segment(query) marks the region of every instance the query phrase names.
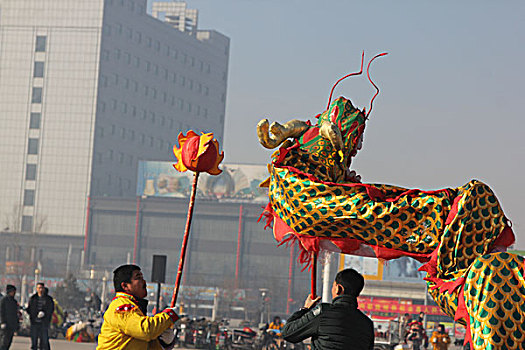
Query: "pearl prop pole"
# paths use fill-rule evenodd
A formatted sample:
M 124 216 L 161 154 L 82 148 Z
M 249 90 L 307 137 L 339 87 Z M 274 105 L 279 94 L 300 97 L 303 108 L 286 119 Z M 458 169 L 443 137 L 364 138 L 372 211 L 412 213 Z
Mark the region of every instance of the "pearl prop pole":
M 193 171 L 194 175 L 188 210 L 187 219 L 184 233 L 176 279 L 170 306 L 175 306 L 179 292 L 189 236 L 197 188 L 198 177 L 200 172 L 205 172 L 211 175 L 218 175 L 222 172 L 218 167 L 224 157 L 224 152 L 219 152 L 219 144 L 213 137 L 213 133 L 208 133 L 199 135 L 190 130 L 185 136 L 182 132 L 178 136 L 179 147 L 173 146 L 173 152 L 178 162 L 172 166 L 178 171 L 183 172 L 189 170 Z
M 195 171 L 192 185 L 192 189 L 190 199 L 188 210 L 187 219 L 184 234 L 181 250 L 178 269 L 177 272 L 175 284 L 171 301 L 170 307 L 174 307 L 178 296 L 185 259 L 189 234 L 193 213 L 196 192 L 199 173 Z

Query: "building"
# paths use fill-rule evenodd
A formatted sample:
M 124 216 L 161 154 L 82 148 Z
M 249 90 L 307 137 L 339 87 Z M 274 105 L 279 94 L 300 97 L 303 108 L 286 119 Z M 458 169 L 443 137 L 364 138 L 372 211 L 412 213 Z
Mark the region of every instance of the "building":
M 224 123 L 229 51 L 229 39 L 218 32 L 197 30 L 197 13 L 192 11 L 191 31 L 181 31 L 146 14 L 147 0 L 99 0 L 81 1 L 59 0 L 0 0 L 0 146 L 0 224 L 4 231 L 80 236 L 85 234 L 90 197 L 103 196 L 134 197 L 138 162 L 143 159 L 171 161 L 173 145 L 179 132 L 189 130 L 212 132 L 222 142 Z

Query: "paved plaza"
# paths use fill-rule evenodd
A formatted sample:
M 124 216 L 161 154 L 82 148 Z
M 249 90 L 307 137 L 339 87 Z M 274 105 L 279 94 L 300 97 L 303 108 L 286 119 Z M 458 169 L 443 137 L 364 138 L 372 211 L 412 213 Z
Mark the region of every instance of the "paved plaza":
M 95 343 L 75 343 L 67 341 L 63 339 L 50 339 L 50 346 L 52 350 L 80 350 L 95 349 Z M 31 346 L 31 337 L 26 337 L 14 336 L 13 343 L 10 350 L 29 350 Z

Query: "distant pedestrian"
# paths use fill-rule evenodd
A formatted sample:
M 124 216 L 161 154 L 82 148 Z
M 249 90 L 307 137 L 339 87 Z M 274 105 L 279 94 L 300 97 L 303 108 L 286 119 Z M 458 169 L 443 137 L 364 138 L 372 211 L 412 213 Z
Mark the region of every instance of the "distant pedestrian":
M 99 296 L 93 291 L 92 290 L 88 298 L 87 299 L 87 307 L 91 308 L 94 312 L 102 311 L 101 310 L 101 300 Z
M 16 293 L 16 287 L 12 285 L 8 284 L 6 287 L 6 296 L 2 297 L 0 301 L 0 350 L 7 350 L 11 347 L 12 340 L 14 333 L 18 330 L 19 324 L 19 320 L 18 316 L 19 308 L 18 302 L 16 301 L 14 297 Z
M 54 310 L 54 301 L 45 291 L 45 287 L 44 283 L 38 283 L 36 288 L 38 292 L 31 296 L 27 310 L 30 317 L 31 328 L 30 332 L 31 336 L 31 350 L 48 350 L 50 349 L 48 332 Z
M 446 334 L 445 328 L 443 324 L 439 324 L 437 330 L 433 332 L 431 339 L 431 343 L 433 347 L 433 350 L 447 350 L 449 345 L 451 341 L 449 336 L 447 332 Z
M 406 336 L 408 332 L 408 325 L 413 321 L 408 313 L 405 313 L 401 318 L 399 324 L 399 337 L 400 341 L 401 341 L 406 338 Z
M 422 324 L 420 321 L 412 321 L 409 325 L 409 330 L 406 339 L 412 350 L 420 350 L 421 346 L 422 346 L 426 349 L 428 345 L 427 342 L 428 340 Z

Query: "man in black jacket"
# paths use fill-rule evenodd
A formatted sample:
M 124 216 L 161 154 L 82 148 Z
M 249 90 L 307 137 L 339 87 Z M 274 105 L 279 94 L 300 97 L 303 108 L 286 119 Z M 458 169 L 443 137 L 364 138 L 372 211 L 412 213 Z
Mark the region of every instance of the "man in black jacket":
M 16 287 L 12 285 L 8 284 L 6 287 L 6 295 L 0 301 L 0 350 L 7 350 L 11 347 L 12 340 L 14 333 L 18 328 L 19 324 L 18 309 L 18 304 L 14 297 L 16 293 Z
M 312 337 L 312 348 L 320 350 L 326 349 L 335 350 L 341 349 L 372 350 L 374 346 L 374 331 L 373 322 L 357 308 L 357 299 L 364 286 L 364 278 L 355 269 L 344 269 L 337 274 L 332 287 L 333 303 L 323 303 L 316 305 L 320 298 L 319 296 L 313 300 L 308 296 L 302 309 L 293 314 L 288 320 L 282 332 L 284 339 L 290 342 L 296 343 Z
M 49 350 L 49 340 L 48 331 L 51 321 L 54 308 L 54 302 L 52 298 L 45 293 L 45 288 L 44 283 L 37 283 L 37 292 L 30 298 L 28 307 L 26 311 L 29 313 L 31 325 L 31 349 L 36 350 L 40 349 Z

